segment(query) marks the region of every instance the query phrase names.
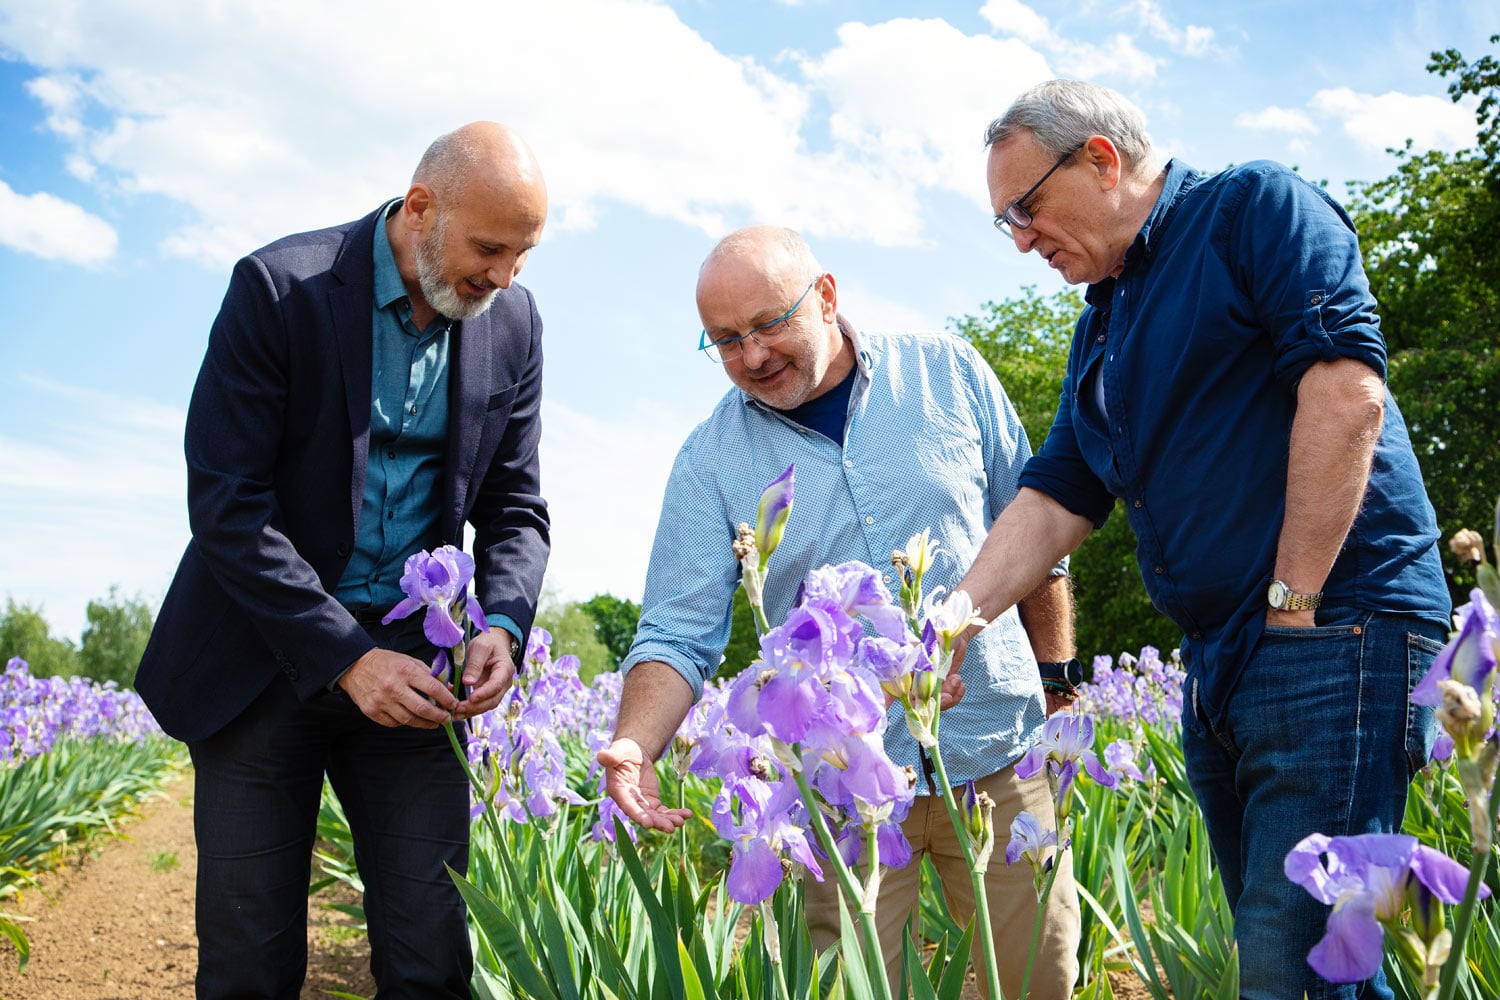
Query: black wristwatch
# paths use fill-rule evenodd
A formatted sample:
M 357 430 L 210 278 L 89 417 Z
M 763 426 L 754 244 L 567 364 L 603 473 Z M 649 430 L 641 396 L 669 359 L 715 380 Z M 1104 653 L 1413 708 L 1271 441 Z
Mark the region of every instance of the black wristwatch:
M 1084 681 L 1082 664 L 1075 656 L 1063 661 L 1037 661 L 1042 684 L 1045 690 L 1071 700 L 1079 695 L 1079 687 Z

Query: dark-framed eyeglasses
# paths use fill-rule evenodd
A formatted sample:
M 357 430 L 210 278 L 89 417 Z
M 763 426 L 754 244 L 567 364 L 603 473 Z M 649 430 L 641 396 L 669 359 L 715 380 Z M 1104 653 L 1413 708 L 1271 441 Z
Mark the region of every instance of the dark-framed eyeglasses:
M 1024 206 L 1049 177 L 1084 147 L 1085 143 L 1080 143 L 1059 158 L 1045 174 L 1021 196 L 1010 203 L 1001 214 L 996 215 L 993 220 L 995 227 L 1007 236 L 1013 237 L 1013 230 L 1024 230 L 1032 225 L 1034 215 Z
M 705 329 L 701 333 L 699 350 L 705 352 L 710 359 L 718 363 L 725 363 L 739 359 L 743 350 L 743 341 L 747 338 L 752 339 L 763 347 L 771 347 L 788 331 L 791 319 L 813 288 L 822 280 L 825 275 L 816 275 L 789 310 L 778 317 L 751 330 L 742 336 L 721 337 L 715 341 Z

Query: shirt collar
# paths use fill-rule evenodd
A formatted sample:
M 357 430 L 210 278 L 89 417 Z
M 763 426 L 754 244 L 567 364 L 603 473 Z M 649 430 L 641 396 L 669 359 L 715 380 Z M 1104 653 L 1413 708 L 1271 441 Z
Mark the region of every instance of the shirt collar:
M 1163 185 L 1156 201 L 1142 226 L 1126 251 L 1121 277 L 1128 276 L 1131 272 L 1148 265 L 1168 229 L 1176 210 L 1183 198 L 1202 178 L 1196 170 L 1176 159 L 1171 159 L 1165 167 Z M 1088 286 L 1085 292 L 1085 302 L 1097 308 L 1107 308 L 1113 293 L 1115 278 L 1109 277 Z
M 395 209 L 402 204 L 403 199 L 397 198 L 387 203 L 378 215 L 373 240 L 374 290 L 375 308 L 384 309 L 401 300 L 408 299 L 408 294 L 396 264 L 385 223 Z

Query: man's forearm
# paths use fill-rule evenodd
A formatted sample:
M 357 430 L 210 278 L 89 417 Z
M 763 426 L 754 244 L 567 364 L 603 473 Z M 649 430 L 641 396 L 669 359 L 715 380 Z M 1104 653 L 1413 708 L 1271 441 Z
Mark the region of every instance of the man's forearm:
M 1080 544 L 1092 528 L 1090 520 L 1071 513 L 1050 497 L 1036 490 L 1024 487 L 993 525 L 972 566 L 957 587 L 966 591 L 985 619 L 993 620 L 1043 585 L 1057 562 Z
M 1346 359 L 1314 365 L 1305 373 L 1299 386 L 1297 412 L 1292 425 L 1288 463 L 1286 508 L 1273 573 L 1298 593 L 1320 592 L 1356 516 L 1365 493 L 1374 448 L 1383 421 L 1384 385 L 1378 374 L 1360 361 Z
M 638 745 L 647 759 L 653 761 L 659 759 L 694 703 L 693 688 L 669 665 L 659 661 L 646 661 L 637 664 L 626 674 L 614 734 L 614 740 L 631 739 Z
M 1018 612 L 1036 658 L 1040 662 L 1052 662 L 1068 660 L 1076 655 L 1071 580 L 1069 576 L 1050 576 L 1030 594 L 1017 604 Z

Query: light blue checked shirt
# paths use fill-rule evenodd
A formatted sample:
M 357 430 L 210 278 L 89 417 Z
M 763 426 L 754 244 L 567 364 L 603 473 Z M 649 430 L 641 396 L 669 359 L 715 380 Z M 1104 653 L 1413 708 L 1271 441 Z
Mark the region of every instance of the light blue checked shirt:
M 623 670 L 645 661 L 663 661 L 681 674 L 698 697 L 717 669 L 730 632 L 732 600 L 740 572 L 730 547 L 739 522 L 753 521 L 762 489 L 792 463 L 796 464 L 795 501 L 781 544 L 770 561 L 764 596 L 769 621 L 782 622 L 805 575 L 817 566 L 859 559 L 881 570 L 895 600 L 899 590 L 889 556 L 926 527 L 941 545 L 923 588 L 953 587 L 972 563 L 993 520 L 1016 495 L 1018 477 L 1031 452 L 1022 424 L 991 369 L 969 343 L 949 334 L 861 334 L 840 315 L 840 329 L 856 346 L 857 367 L 843 447 L 733 388 L 681 446 L 668 482 L 647 576 L 642 618 Z M 1039 677 L 1028 638 L 1013 607 L 971 643 L 963 667 L 966 696 L 942 718 L 941 743 L 947 774 L 955 784 L 991 775 L 1017 760 L 1035 743 L 1045 718 Z M 921 769 L 917 746 L 893 705 L 885 746 L 895 763 Z

